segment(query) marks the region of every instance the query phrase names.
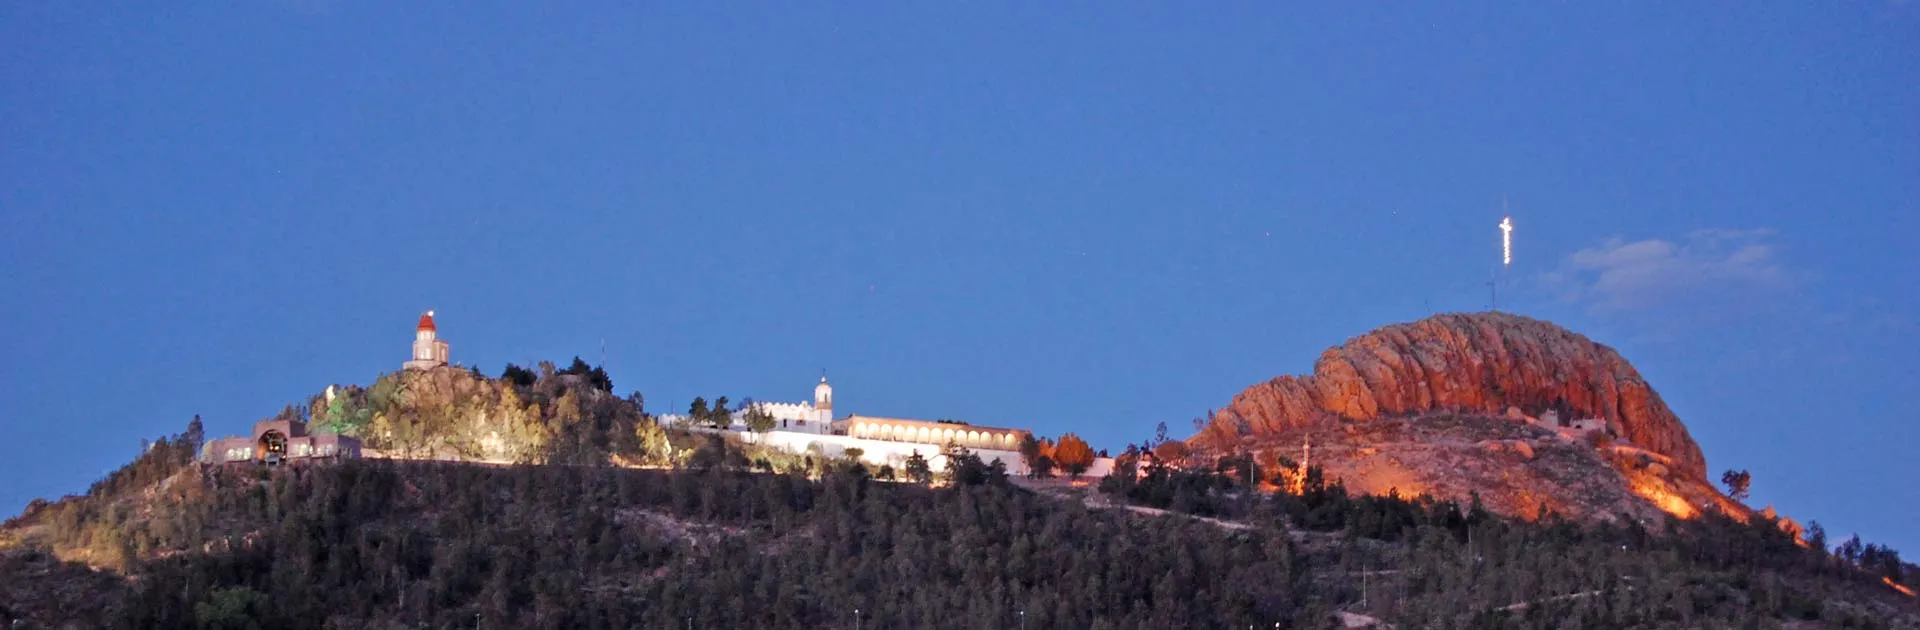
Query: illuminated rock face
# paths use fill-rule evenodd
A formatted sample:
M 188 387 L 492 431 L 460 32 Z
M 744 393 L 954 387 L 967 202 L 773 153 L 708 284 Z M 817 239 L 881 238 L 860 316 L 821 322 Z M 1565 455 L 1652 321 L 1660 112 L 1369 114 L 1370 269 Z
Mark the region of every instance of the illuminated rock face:
M 1188 441 L 1196 447 L 1229 448 L 1240 442 L 1311 425 L 1319 421 L 1342 417 L 1360 421 L 1444 411 L 1496 416 L 1513 406 L 1532 416 L 1554 409 L 1561 418 L 1594 418 L 1606 422 L 1604 432 L 1670 458 L 1674 475 L 1704 482 L 1707 478 L 1703 455 L 1682 424 L 1636 370 L 1612 349 L 1550 323 L 1505 313 L 1443 314 L 1411 323 L 1386 326 L 1323 352 L 1311 376 L 1283 376 L 1248 388 L 1215 413 L 1212 423 Z

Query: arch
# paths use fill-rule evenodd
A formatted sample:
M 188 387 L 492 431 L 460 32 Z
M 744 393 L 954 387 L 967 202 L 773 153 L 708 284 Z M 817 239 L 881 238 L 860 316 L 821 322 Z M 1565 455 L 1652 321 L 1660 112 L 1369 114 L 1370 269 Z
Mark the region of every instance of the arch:
M 933 439 L 929 428 L 925 427 L 920 427 L 917 433 L 918 439 L 917 441 L 923 443 L 930 443 Z
M 256 443 L 255 459 L 266 460 L 274 456 L 279 456 L 275 459 L 287 457 L 288 441 L 286 435 L 277 430 L 269 430 L 262 433 Z

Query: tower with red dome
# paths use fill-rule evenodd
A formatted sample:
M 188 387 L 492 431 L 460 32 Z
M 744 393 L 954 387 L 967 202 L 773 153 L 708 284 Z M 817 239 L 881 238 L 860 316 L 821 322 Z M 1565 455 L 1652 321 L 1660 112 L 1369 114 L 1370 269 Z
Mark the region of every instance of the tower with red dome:
M 447 342 L 438 339 L 433 311 L 429 310 L 420 317 L 416 330 L 416 338 L 413 344 L 411 359 L 404 364 L 404 369 L 428 369 L 449 364 L 449 346 Z

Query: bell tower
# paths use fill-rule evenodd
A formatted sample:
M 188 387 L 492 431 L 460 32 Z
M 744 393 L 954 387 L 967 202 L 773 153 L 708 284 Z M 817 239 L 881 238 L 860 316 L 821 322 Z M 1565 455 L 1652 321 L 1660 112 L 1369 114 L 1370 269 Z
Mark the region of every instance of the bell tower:
M 833 391 L 825 376 L 822 376 L 814 391 L 814 400 L 813 405 L 816 415 L 821 422 L 831 422 L 833 417 L 832 405 Z

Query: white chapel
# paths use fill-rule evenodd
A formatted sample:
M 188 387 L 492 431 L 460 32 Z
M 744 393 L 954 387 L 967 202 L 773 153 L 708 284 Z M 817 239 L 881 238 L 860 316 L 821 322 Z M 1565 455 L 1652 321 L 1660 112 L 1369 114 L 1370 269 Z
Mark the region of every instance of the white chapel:
M 424 370 L 449 364 L 449 345 L 445 340 L 438 340 L 433 311 L 429 310 L 420 317 L 416 330 L 416 338 L 413 343 L 411 359 L 403 364 L 404 369 L 415 370 Z

